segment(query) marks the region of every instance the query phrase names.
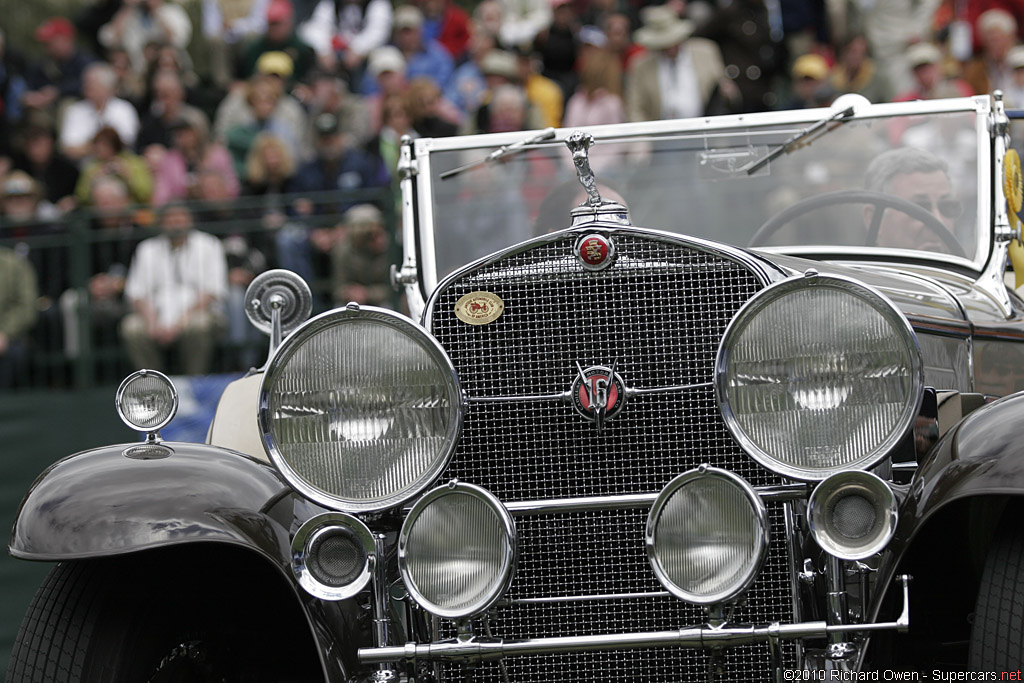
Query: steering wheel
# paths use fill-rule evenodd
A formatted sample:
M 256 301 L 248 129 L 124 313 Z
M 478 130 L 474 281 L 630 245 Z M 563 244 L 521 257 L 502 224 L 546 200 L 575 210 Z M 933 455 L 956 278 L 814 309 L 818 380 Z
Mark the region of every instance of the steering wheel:
M 963 248 L 953 233 L 933 214 L 920 206 L 900 197 L 867 190 L 853 190 L 828 193 L 808 198 L 790 206 L 777 214 L 761 225 L 748 244 L 751 247 L 763 246 L 780 228 L 803 214 L 829 206 L 848 204 L 865 204 L 873 206 L 875 210 L 865 235 L 865 246 L 877 246 L 877 239 L 883 214 L 886 209 L 894 209 L 921 223 L 940 240 L 952 255 L 967 258 Z

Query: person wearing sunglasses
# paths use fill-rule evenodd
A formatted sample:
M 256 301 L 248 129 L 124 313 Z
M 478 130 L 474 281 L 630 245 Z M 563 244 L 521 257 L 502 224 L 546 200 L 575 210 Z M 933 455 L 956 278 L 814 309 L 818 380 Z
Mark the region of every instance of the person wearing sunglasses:
M 866 189 L 902 198 L 928 211 L 952 234 L 956 234 L 955 225 L 963 210 L 962 204 L 954 193 L 945 160 L 931 153 L 914 147 L 903 147 L 885 152 L 872 161 L 866 172 Z M 899 209 L 887 208 L 879 223 L 876 246 L 921 250 L 949 253 L 950 249 L 943 241 L 935 229 Z M 875 210 L 882 210 L 879 206 L 872 205 L 864 208 L 865 225 L 871 225 Z

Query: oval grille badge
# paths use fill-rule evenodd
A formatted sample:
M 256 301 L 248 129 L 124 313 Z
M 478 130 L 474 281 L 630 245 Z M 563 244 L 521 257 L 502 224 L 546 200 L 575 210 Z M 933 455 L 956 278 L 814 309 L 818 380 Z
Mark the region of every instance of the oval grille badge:
M 455 314 L 463 322 L 473 325 L 481 325 L 491 323 L 501 316 L 504 310 L 504 304 L 501 298 L 495 294 L 483 291 L 475 291 L 460 297 L 455 306 Z
M 597 233 L 584 236 L 576 243 L 576 256 L 586 270 L 600 270 L 606 268 L 612 263 L 615 254 L 614 243 L 609 239 Z
M 603 366 L 592 366 L 580 370 L 573 383 L 571 390 L 571 397 L 574 408 L 586 419 L 596 422 L 599 429 L 603 427 L 604 421 L 611 419 L 620 412 L 626 401 L 626 389 L 621 377 L 611 368 Z

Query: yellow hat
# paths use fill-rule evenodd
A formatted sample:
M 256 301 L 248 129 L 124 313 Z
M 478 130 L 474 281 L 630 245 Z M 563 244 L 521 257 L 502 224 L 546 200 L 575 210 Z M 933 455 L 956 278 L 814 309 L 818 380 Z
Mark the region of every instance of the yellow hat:
M 796 59 L 792 67 L 792 75 L 793 79 L 810 78 L 817 80 L 823 80 L 827 77 L 829 70 L 828 64 L 822 56 L 815 54 L 806 54 Z
M 257 60 L 256 67 L 257 72 L 263 74 L 271 74 L 286 78 L 290 77 L 294 70 L 294 63 L 291 57 L 282 51 L 270 51 L 262 54 Z

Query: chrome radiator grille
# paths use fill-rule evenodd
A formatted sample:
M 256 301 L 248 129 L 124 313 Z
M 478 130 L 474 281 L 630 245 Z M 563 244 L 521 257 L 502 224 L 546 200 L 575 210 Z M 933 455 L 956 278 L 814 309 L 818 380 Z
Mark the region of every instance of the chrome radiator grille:
M 585 271 L 572 254 L 576 235 L 567 235 L 470 272 L 448 284 L 433 302 L 430 328 L 452 359 L 470 403 L 462 439 L 445 475 L 484 486 L 505 502 L 655 493 L 676 475 L 705 462 L 735 472 L 757 487 L 782 481 L 747 457 L 725 431 L 711 386 L 718 343 L 734 313 L 764 284 L 745 266 L 722 256 L 643 234 L 616 234 L 617 262 L 602 272 Z M 642 540 L 647 509 L 627 509 L 516 516 L 521 551 L 519 567 L 506 603 L 499 607 L 490 622 L 494 637 L 517 638 L 664 630 L 704 623 L 704 611 L 664 595 L 647 561 Z M 516 658 L 505 662 L 510 681 L 595 680 L 701 681 L 707 677 L 706 654 L 697 651 L 650 650 Z M 764 571 L 735 615 L 736 622 L 792 621 L 791 593 L 781 505 L 769 506 L 774 538 Z M 600 432 L 564 399 L 578 373 L 577 366 L 613 365 L 628 388 L 640 390 L 687 387 L 631 396 L 620 413 Z M 492 323 L 471 326 L 455 317 L 455 304 L 465 293 L 489 291 L 504 301 L 504 313 Z M 730 649 L 723 680 L 768 679 L 769 656 L 765 646 Z M 502 681 L 497 664 L 480 668 L 473 680 Z M 582 596 L 590 598 L 537 603 L 523 600 Z M 629 598 L 593 598 L 627 593 Z

